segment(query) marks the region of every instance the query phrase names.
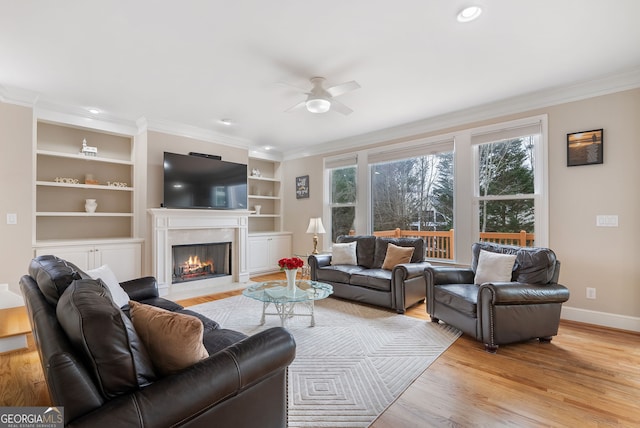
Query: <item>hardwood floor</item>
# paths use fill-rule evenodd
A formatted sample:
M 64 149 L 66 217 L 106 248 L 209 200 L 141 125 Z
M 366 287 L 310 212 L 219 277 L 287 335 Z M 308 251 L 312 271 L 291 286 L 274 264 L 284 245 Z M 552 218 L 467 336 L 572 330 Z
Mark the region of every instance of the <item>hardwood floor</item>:
M 625 427 L 640 426 L 640 334 L 631 333 L 571 322 L 561 321 L 559 335 L 549 344 L 541 344 L 536 341 L 500 347 L 497 354 L 486 353 L 480 343 L 463 335 L 437 360 L 372 424 L 373 428 L 499 426 L 538 427 L 542 426 L 585 427 L 620 426 Z M 50 404 L 37 352 L 29 334 L 29 349 L 0 354 L 0 406 L 44 406 Z M 188 306 L 228 297 L 238 292 L 180 300 L 181 305 Z M 406 315 L 428 321 L 424 303 L 409 310 Z M 273 275 L 252 278 L 256 280 L 273 279 Z

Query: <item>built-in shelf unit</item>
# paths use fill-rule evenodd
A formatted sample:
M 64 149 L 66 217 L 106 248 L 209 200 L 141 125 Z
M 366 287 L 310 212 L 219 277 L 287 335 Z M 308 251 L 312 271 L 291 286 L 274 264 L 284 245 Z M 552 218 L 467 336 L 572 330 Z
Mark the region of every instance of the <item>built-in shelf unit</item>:
M 280 162 L 271 160 L 250 157 L 248 165 L 248 189 L 249 193 L 248 198 L 249 210 L 253 212 L 249 218 L 249 233 L 264 232 L 278 232 L 282 231 L 282 222 L 281 179 Z M 259 215 L 256 206 L 261 206 Z
M 141 273 L 140 251 L 142 239 L 137 240 L 135 230 L 134 140 L 132 136 L 121 135 L 70 125 L 38 120 L 36 124 L 34 143 L 34 228 L 33 235 L 35 255 L 50 253 L 71 256 L 80 268 L 87 269 L 105 261 L 99 255 L 101 250 L 109 251 L 115 256 L 120 253 L 134 259 L 122 263 L 134 267 L 122 272 L 127 276 Z M 86 199 L 94 199 L 98 202 L 96 212 L 86 212 L 85 205 Z M 98 147 L 96 156 L 82 154 L 83 140 L 89 147 Z M 109 257 L 112 264 L 119 258 Z

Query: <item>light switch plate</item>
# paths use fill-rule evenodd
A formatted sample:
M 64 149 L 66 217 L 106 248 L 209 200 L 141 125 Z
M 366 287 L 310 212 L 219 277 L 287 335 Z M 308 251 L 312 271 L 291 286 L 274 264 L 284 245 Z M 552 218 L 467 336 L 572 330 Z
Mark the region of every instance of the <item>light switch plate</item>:
M 6 218 L 6 220 L 7 224 L 12 225 L 18 224 L 17 223 L 17 214 L 15 213 L 7 213 Z
M 596 218 L 596 226 L 601 227 L 618 227 L 618 215 L 597 215 Z

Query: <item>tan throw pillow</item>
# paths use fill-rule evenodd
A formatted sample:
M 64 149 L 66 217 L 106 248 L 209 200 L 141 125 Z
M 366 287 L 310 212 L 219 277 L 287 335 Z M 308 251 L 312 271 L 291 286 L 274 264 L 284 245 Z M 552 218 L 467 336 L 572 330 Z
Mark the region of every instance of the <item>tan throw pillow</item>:
M 483 250 L 480 250 L 474 282 L 475 284 L 480 285 L 487 282 L 510 282 L 512 279 L 512 274 L 513 268 L 516 258 L 516 254 L 507 254 L 495 253 Z
M 129 301 L 130 311 L 133 324 L 136 332 L 144 344 L 156 369 L 163 375 L 171 374 L 190 366 L 199 361 L 210 356 L 203 344 L 203 324 L 197 317 L 173 312 L 160 308 L 133 301 Z
M 348 243 L 334 243 L 332 247 L 332 252 L 331 265 L 357 265 L 357 258 L 356 254 L 357 242 L 355 241 Z
M 388 270 L 392 270 L 396 265 L 410 262 L 414 251 L 414 247 L 405 247 L 397 246 L 391 243 L 388 243 L 386 255 L 384 261 L 382 265 L 382 269 Z

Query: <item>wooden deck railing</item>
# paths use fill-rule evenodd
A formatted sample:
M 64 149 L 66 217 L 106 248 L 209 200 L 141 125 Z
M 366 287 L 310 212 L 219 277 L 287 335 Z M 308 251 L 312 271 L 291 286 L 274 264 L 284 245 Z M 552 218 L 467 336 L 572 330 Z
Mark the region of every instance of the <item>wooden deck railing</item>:
M 509 245 L 513 245 L 525 247 L 534 246 L 535 234 L 527 232 L 523 230 L 517 233 L 482 232 L 480 232 L 480 241 Z
M 397 228 L 394 230 L 373 232 L 373 235 L 384 237 L 413 237 L 422 238 L 425 243 L 425 258 L 446 259 L 452 260 L 454 255 L 454 230 L 444 231 L 426 231 L 404 230 Z
M 425 243 L 425 257 L 431 259 L 447 259 L 452 260 L 454 256 L 454 230 L 444 231 L 426 231 L 404 230 L 397 228 L 393 230 L 379 231 L 373 232 L 373 235 L 383 237 L 418 237 L 423 239 Z M 507 245 L 530 246 L 534 245 L 535 234 L 524 231 L 516 233 L 490 232 L 480 232 L 480 241 L 485 242 L 489 242 Z M 356 234 L 352 230 L 351 235 Z

